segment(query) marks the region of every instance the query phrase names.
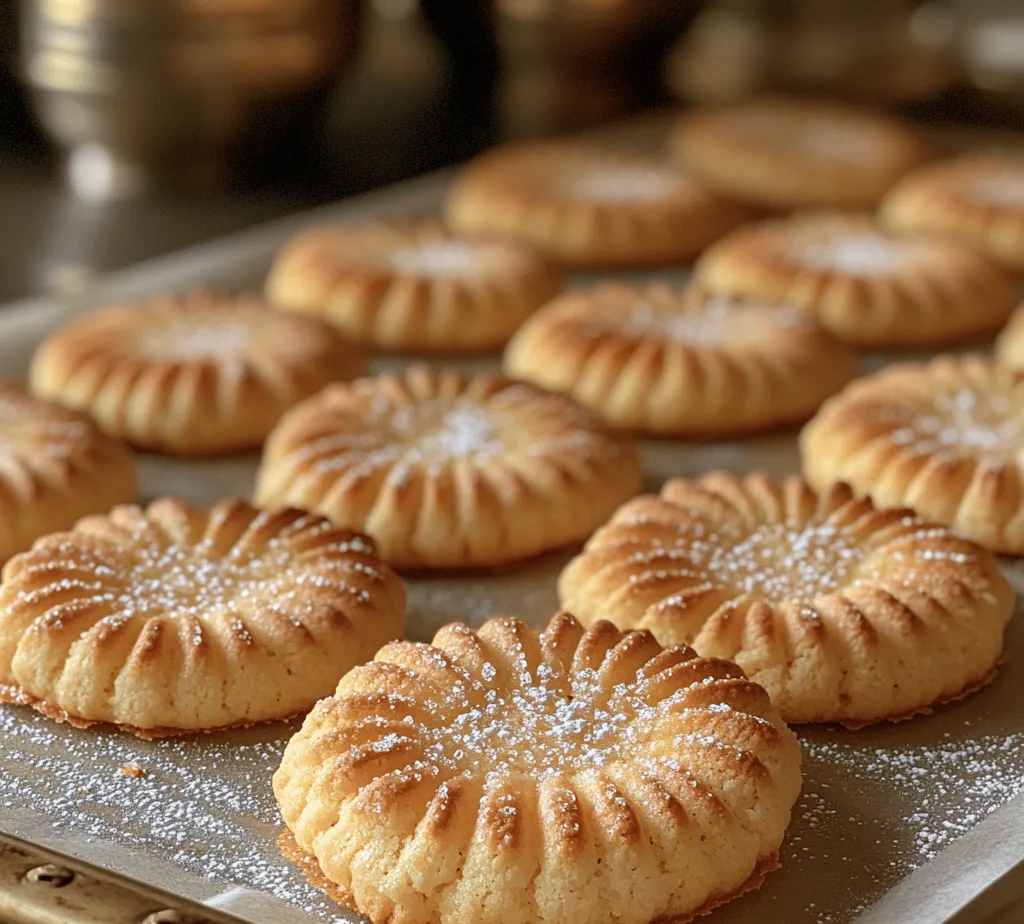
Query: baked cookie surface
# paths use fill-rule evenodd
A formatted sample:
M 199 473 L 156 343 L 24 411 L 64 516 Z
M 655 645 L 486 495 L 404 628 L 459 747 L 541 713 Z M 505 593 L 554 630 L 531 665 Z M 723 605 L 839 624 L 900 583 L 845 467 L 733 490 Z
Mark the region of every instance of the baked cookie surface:
M 217 454 L 259 446 L 285 410 L 330 382 L 350 378 L 364 371 L 364 360 L 332 327 L 316 320 L 269 310 L 257 298 L 197 291 L 133 304 L 116 305 L 89 312 L 53 334 L 36 350 L 29 376 L 34 393 L 89 414 L 104 431 L 141 448 L 176 455 Z
M 1014 271 L 1024 272 L 1024 158 L 963 157 L 943 161 L 914 170 L 898 184 L 883 201 L 880 212 L 883 221 L 896 231 L 937 235 L 957 240 L 975 247 Z
M 695 289 L 679 290 L 660 283 L 636 288 L 608 282 L 593 289 L 565 294 L 532 318 L 514 337 L 505 354 L 505 373 L 549 390 L 566 394 L 614 426 L 657 435 L 723 436 L 798 422 L 812 415 L 822 401 L 856 376 L 860 364 L 856 352 L 819 328 L 809 316 L 792 308 L 709 295 Z
M 998 362 L 1002 365 L 1017 372 L 1024 372 L 1024 305 L 1018 307 L 995 342 L 994 355 Z
M 376 556 L 372 541 L 299 510 L 261 511 L 239 501 L 224 501 L 204 512 L 175 499 L 162 499 L 145 508 L 121 505 L 108 515 L 83 518 L 71 532 L 48 536 L 6 564 L 0 589 L 0 699 L 31 705 L 53 718 L 78 724 L 109 723 L 149 738 L 276 720 L 302 712 L 331 691 L 344 671 L 369 659 L 381 645 L 403 634 L 405 595 L 401 580 Z
M 80 517 L 105 511 L 116 504 L 135 500 L 137 477 L 132 453 L 123 445 L 102 433 L 85 416 L 36 398 L 16 383 L 0 381 L 0 564 L 28 547 L 42 535 L 71 527 Z
M 271 270 L 266 291 L 268 300 L 277 308 L 322 317 L 355 342 L 385 350 L 405 352 L 471 352 L 499 348 L 528 316 L 562 289 L 561 273 L 534 252 L 512 242 L 465 239 L 445 231 L 438 223 L 425 223 L 381 224 L 319 228 L 300 234 L 280 252 Z
M 270 437 L 258 477 L 257 500 L 264 506 L 295 505 L 321 513 L 335 522 L 373 535 L 384 558 L 402 568 L 454 568 L 498 565 L 531 557 L 584 539 L 623 500 L 640 489 L 641 471 L 637 452 L 630 443 L 606 432 L 597 420 L 562 397 L 492 375 L 470 377 L 417 364 L 401 375 L 383 375 L 329 388 L 291 411 Z
M 985 256 L 959 243 L 934 238 L 892 235 L 870 216 L 820 213 L 764 222 L 738 230 L 711 247 L 694 268 L 696 283 L 711 292 L 791 304 L 812 314 L 824 328 L 850 343 L 876 348 L 936 347 L 950 345 L 997 330 L 1014 309 L 1017 299 L 1013 277 Z
M 712 188 L 737 199 L 773 209 L 814 208 L 860 209 L 873 207 L 896 182 L 927 155 L 927 147 L 915 131 L 897 119 L 884 114 L 836 104 L 789 98 L 768 98 L 697 110 L 682 117 L 670 144 L 676 159 Z
M 644 267 L 688 262 L 713 241 L 748 218 L 748 210 L 709 191 L 681 171 L 643 156 L 560 142 L 539 142 L 499 148 L 484 154 L 465 168 L 457 179 L 446 204 L 447 222 L 458 232 L 469 235 L 493 235 L 521 241 L 561 263 L 576 268 Z
M 571 616 L 559 613 L 541 635 L 515 619 L 492 619 L 476 632 L 459 623 L 440 629 L 431 646 L 404 642 L 384 647 L 372 662 L 345 675 L 334 697 L 318 704 L 287 748 L 273 784 L 282 813 L 300 848 L 315 857 L 323 871 L 374 924 L 395 920 L 411 924 L 595 924 L 685 920 L 759 884 L 765 872 L 773 868 L 800 784 L 800 748 L 764 692 L 731 663 L 699 659 L 686 647 L 662 649 L 650 633 L 621 633 L 605 622 L 584 630 Z
M 704 657 L 733 660 L 768 691 L 783 718 L 790 722 L 838 722 L 852 726 L 903 718 L 974 691 L 990 679 L 1003 647 L 1003 630 L 1013 611 L 1014 595 L 992 554 L 903 510 L 880 511 L 842 484 L 817 495 L 796 476 L 779 483 L 757 474 L 742 478 L 714 471 L 695 480 L 672 479 L 657 496 L 640 497 L 622 507 L 560 576 L 559 598 L 586 622 L 608 618 L 624 629 L 648 628 L 665 644 L 691 643 Z
M 828 402 L 805 427 L 800 438 L 803 469 L 808 481 L 819 490 L 841 480 L 882 507 L 907 507 L 997 552 L 1024 555 L 1024 384 L 1019 375 L 979 355 L 961 356 L 940 356 L 926 364 L 902 364 L 889 367 L 872 376 L 856 381 Z

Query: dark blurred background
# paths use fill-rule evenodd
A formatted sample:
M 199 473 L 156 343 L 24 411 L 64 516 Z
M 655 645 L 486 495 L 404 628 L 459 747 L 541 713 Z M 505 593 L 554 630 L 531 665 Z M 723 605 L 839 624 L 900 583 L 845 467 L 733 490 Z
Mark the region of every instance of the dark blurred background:
M 0 302 L 46 290 L 82 288 L 99 273 L 278 216 L 458 162 L 494 142 L 572 131 L 655 107 L 735 98 L 775 90 L 829 94 L 893 107 L 922 122 L 1017 128 L 1024 118 L 1024 2 L 1012 0 L 419 0 L 0 0 Z

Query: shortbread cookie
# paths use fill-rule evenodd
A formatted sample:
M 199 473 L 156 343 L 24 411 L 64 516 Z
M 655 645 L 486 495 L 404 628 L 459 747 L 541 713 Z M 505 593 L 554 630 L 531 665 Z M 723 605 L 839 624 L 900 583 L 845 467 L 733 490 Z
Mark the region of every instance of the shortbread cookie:
M 1018 374 L 981 356 L 941 356 L 926 364 L 900 364 L 855 382 L 825 404 L 800 435 L 803 469 L 810 483 L 820 490 L 837 481 L 848 482 L 857 493 L 869 496 L 879 507 L 907 507 L 996 551 L 1024 555 L 1024 382 Z
M 777 210 L 806 207 L 850 209 L 870 208 L 879 202 L 892 185 L 927 156 L 927 147 L 915 130 L 891 116 L 834 103 L 782 98 L 769 98 L 698 110 L 683 117 L 671 143 L 676 159 L 712 188 L 727 196 Z
M 283 816 L 297 842 L 373 924 L 608 924 L 684 921 L 756 886 L 774 866 L 801 782 L 799 745 L 761 688 L 730 663 L 699 658 L 685 647 L 663 649 L 650 633 L 621 633 L 606 622 L 584 629 L 563 612 L 539 635 L 517 619 L 491 619 L 478 632 L 458 623 L 439 630 L 431 645 L 397 642 L 343 678 L 334 697 L 318 704 L 286 749 L 273 785 Z
M 456 568 L 496 565 L 522 559 L 582 540 L 624 500 L 640 490 L 641 472 L 637 453 L 630 444 L 605 432 L 596 420 L 565 399 L 494 376 L 467 377 L 416 365 L 402 375 L 385 375 L 330 388 L 291 411 L 269 438 L 258 481 L 258 501 L 265 505 L 293 504 L 324 514 L 337 523 L 372 534 L 385 559 L 400 567 Z
M 39 536 L 71 527 L 82 516 L 106 511 L 116 504 L 136 500 L 137 478 L 132 453 L 122 444 L 104 435 L 84 416 L 36 398 L 14 383 L 0 381 L 0 565 L 16 553 L 27 550 Z
M 363 360 L 332 327 L 317 320 L 271 311 L 255 298 L 194 292 L 141 303 L 111 306 L 88 313 L 55 333 L 37 351 L 30 371 L 33 392 L 89 414 L 104 431 L 144 449 L 172 454 L 193 455 L 229 452 L 258 446 L 288 408 L 333 381 L 351 378 L 364 370 Z
M 1013 315 L 1009 322 L 999 336 L 995 345 L 995 359 L 1004 366 L 1017 372 L 1024 372 L 1024 305 L 1020 305 Z
M 531 313 L 558 294 L 563 284 L 560 272 L 534 252 L 511 242 L 470 240 L 451 234 L 435 223 L 393 225 L 381 224 L 317 228 L 299 235 L 283 249 L 274 264 L 267 283 L 267 297 L 275 307 L 320 317 L 341 330 L 350 340 L 387 351 L 412 352 L 471 352 L 499 348 Z
M 697 264 L 694 274 L 699 285 L 715 293 L 789 303 L 814 315 L 826 329 L 852 343 L 877 348 L 931 347 L 952 344 L 998 330 L 1016 306 L 1014 278 L 979 252 L 958 243 L 933 238 L 893 236 L 869 216 L 826 213 L 764 222 L 736 231 L 712 247 Z
M 860 364 L 854 351 L 819 328 L 811 318 L 793 308 L 707 295 L 695 289 L 677 291 L 662 283 L 638 288 L 606 283 L 594 289 L 564 295 L 531 319 L 511 342 L 505 356 L 506 374 L 570 396 L 615 426 L 658 435 L 715 436 L 768 428 L 807 419 L 819 405 L 856 375 Z
M 704 657 L 734 660 L 750 678 L 766 688 L 788 722 L 838 722 L 853 726 L 906 717 L 963 696 L 990 680 L 1003 647 L 1003 630 L 1013 611 L 1014 595 L 992 554 L 903 510 L 879 511 L 866 499 L 856 499 L 847 485 L 837 485 L 818 496 L 796 476 L 778 484 L 760 473 L 742 478 L 714 471 L 694 481 L 675 479 L 665 483 L 660 496 L 641 497 L 623 506 L 564 571 L 559 582 L 560 601 L 587 622 L 608 618 L 624 629 L 648 628 L 665 644 L 691 643 Z
M 951 238 L 973 246 L 1014 271 L 1024 272 L 1024 158 L 964 157 L 943 161 L 912 172 L 889 193 L 881 207 L 882 221 L 897 231 L 930 234 Z
M 49 536 L 5 565 L 0 593 L 0 699 L 31 705 L 51 717 L 81 725 L 110 722 L 148 738 L 275 720 L 305 711 L 333 689 L 344 672 L 370 659 L 379 647 L 403 634 L 405 597 L 401 580 L 377 557 L 372 541 L 299 510 L 261 511 L 239 501 L 222 501 L 208 511 L 199 511 L 178 500 L 163 499 L 144 510 L 133 506 L 116 507 L 109 516 L 83 518 L 71 532 Z
M 468 166 L 457 180 L 447 203 L 448 223 L 459 232 L 469 235 L 496 235 L 524 242 L 568 266 L 579 268 L 641 267 L 688 262 L 718 237 L 742 223 L 749 215 L 743 208 L 708 191 L 690 177 L 672 167 L 641 156 L 556 142 L 505 147 L 486 153 Z

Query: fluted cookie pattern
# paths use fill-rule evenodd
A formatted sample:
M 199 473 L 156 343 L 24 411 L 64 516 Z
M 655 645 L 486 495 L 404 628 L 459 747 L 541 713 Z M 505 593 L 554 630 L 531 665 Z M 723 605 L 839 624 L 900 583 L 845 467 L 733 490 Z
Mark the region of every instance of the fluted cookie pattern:
M 765 871 L 773 867 L 800 785 L 800 747 L 760 688 L 727 662 L 700 659 L 686 647 L 663 649 L 648 632 L 622 634 L 606 622 L 584 629 L 563 612 L 539 635 L 517 619 L 492 619 L 476 632 L 459 623 L 440 630 L 431 645 L 397 642 L 342 679 L 334 698 L 319 703 L 288 746 L 274 780 L 275 795 L 296 841 L 374 924 L 644 924 L 656 920 L 682 920 L 757 884 Z
M 818 327 L 812 319 L 795 309 L 763 302 L 710 296 L 696 289 L 676 290 L 664 284 L 633 287 L 608 282 L 593 289 L 565 294 L 532 318 L 511 341 L 505 355 L 505 373 L 569 396 L 617 427 L 654 434 L 708 436 L 746 432 L 802 421 L 858 373 L 859 360 L 855 352 Z
M 417 364 L 400 375 L 383 375 L 328 389 L 292 410 L 270 437 L 259 474 L 257 497 L 263 505 L 292 504 L 316 511 L 340 524 L 372 534 L 385 559 L 400 567 L 452 568 L 491 565 L 522 559 L 584 539 L 624 500 L 640 490 L 641 474 L 638 456 L 631 444 L 606 432 L 597 420 L 565 399 L 494 375 L 470 377 Z
M 327 227 L 304 232 L 288 243 L 275 260 L 266 285 L 267 299 L 277 308 L 323 318 L 355 342 L 385 350 L 416 353 L 481 351 L 500 347 L 530 314 L 560 292 L 563 275 L 534 252 L 508 241 L 466 239 L 449 232 L 435 222 Z
M 83 518 L 72 532 L 49 536 L 6 564 L 0 589 L 0 696 L 33 705 L 52 717 L 83 724 L 113 723 L 148 737 L 279 719 L 305 710 L 331 691 L 344 671 L 369 659 L 381 645 L 403 634 L 405 597 L 400 579 L 376 556 L 372 541 L 297 509 L 262 511 L 238 501 L 224 501 L 204 512 L 178 500 L 162 499 L 146 508 L 120 506 L 108 515 Z
M 807 480 L 820 489 L 842 480 L 883 507 L 911 507 L 922 516 L 947 526 L 995 551 L 1024 555 L 1024 383 L 1016 372 L 980 355 L 938 357 L 925 364 L 899 364 L 855 382 L 824 405 L 801 434 L 801 455 Z
M 105 511 L 116 504 L 133 501 L 138 487 L 134 460 L 128 448 L 106 436 L 84 416 L 47 401 L 36 399 L 16 383 L 0 381 L 0 563 L 25 550 L 41 535 L 71 527 L 81 516 Z
M 781 715 L 789 722 L 838 722 L 853 726 L 904 717 L 966 694 L 989 679 L 1003 648 L 1003 630 L 1012 613 L 1015 598 L 995 559 L 981 548 L 903 510 L 881 511 L 840 484 L 817 495 L 797 476 L 778 483 L 759 473 L 742 478 L 714 471 L 696 480 L 673 479 L 657 495 L 638 498 L 621 508 L 561 574 L 559 600 L 587 622 L 608 618 L 623 628 L 650 628 L 664 644 L 689 643 L 704 656 L 732 659 L 768 690 Z
M 104 431 L 141 448 L 172 454 L 191 455 L 229 452 L 258 446 L 288 408 L 331 382 L 351 378 L 364 370 L 364 361 L 332 327 L 316 320 L 268 310 L 259 299 L 197 290 L 134 304 L 115 305 L 90 312 L 56 332 L 37 349 L 29 375 L 33 392 L 89 414 Z
M 695 267 L 695 281 L 710 292 L 790 304 L 813 315 L 828 331 L 849 342 L 870 348 L 946 347 L 999 329 L 1017 305 L 1014 277 L 984 255 L 956 241 L 934 237 L 893 235 L 868 214 L 813 213 L 753 224 L 728 235 L 710 248 Z
M 911 172 L 887 195 L 880 208 L 880 216 L 888 226 L 899 232 L 929 234 L 961 241 L 980 250 L 1013 271 L 1024 272 L 1024 158 L 1002 156 L 968 156 L 943 160 Z
M 445 207 L 448 224 L 461 234 L 495 236 L 521 241 L 562 264 L 577 268 L 643 267 L 688 262 L 721 235 L 743 223 L 750 215 L 745 208 L 704 188 L 693 178 L 671 166 L 643 156 L 564 142 L 540 142 L 502 147 L 483 154 L 465 168 L 455 182 Z

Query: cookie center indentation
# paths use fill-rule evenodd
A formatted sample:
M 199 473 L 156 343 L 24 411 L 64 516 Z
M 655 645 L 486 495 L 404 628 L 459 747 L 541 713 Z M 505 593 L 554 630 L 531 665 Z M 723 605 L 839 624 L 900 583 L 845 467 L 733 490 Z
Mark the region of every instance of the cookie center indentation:
M 471 274 L 477 268 L 478 256 L 474 248 L 467 243 L 456 241 L 437 241 L 398 248 L 390 254 L 391 267 L 399 274 L 417 276 L 444 277 L 457 277 Z
M 937 395 L 929 406 L 913 417 L 909 424 L 894 431 L 891 438 L 897 444 L 914 446 L 917 451 L 928 452 L 956 449 L 994 459 L 1009 460 L 1018 457 L 1024 449 L 1024 428 L 1019 409 L 1014 406 L 1008 396 L 997 393 L 983 393 L 970 388 L 964 388 L 955 392 Z
M 799 528 L 777 522 L 761 525 L 732 539 L 724 535 L 711 542 L 693 544 L 692 560 L 716 581 L 735 590 L 776 604 L 784 602 L 809 603 L 821 596 L 833 593 L 853 580 L 865 556 L 864 550 L 842 529 L 829 524 L 811 523 Z
M 542 665 L 520 679 L 519 685 L 504 693 L 487 690 L 484 703 L 457 716 L 452 722 L 434 731 L 434 742 L 428 749 L 428 760 L 456 770 L 503 776 L 519 774 L 540 778 L 548 774 L 594 769 L 627 752 L 638 731 L 635 703 L 623 701 L 623 695 L 610 694 L 593 671 L 580 671 L 567 678 Z M 496 672 L 492 665 L 484 664 L 485 672 Z
M 670 173 L 646 168 L 610 167 L 586 170 L 563 181 L 568 194 L 578 198 L 599 203 L 636 202 L 651 202 L 660 200 L 677 193 L 683 187 L 683 178 Z
M 156 330 L 148 331 L 139 338 L 138 347 L 143 354 L 154 359 L 176 362 L 237 359 L 244 356 L 253 344 L 253 330 L 251 325 L 235 321 L 211 321 L 192 324 L 179 324 Z
M 879 234 L 864 233 L 843 235 L 822 241 L 801 243 L 793 255 L 797 262 L 810 268 L 861 276 L 868 276 L 887 273 L 903 268 L 907 263 L 910 255 L 905 244 Z

